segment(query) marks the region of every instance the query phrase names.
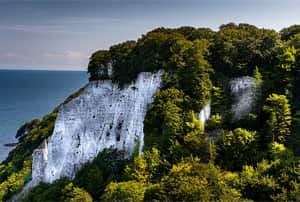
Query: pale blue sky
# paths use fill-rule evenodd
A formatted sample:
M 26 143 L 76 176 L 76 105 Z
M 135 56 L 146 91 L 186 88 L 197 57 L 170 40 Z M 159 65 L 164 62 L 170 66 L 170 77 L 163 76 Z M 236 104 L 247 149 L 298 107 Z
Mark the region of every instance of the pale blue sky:
M 222 24 L 230 22 L 246 22 L 257 26 L 279 30 L 284 27 L 300 23 L 300 0 L 182 0 L 83 0 L 0 0 L 0 69 L 50 69 L 85 70 L 91 53 L 99 49 L 106 49 L 111 45 L 125 40 L 136 39 L 142 34 L 156 27 L 174 27 L 183 26 L 208 27 L 216 30 Z

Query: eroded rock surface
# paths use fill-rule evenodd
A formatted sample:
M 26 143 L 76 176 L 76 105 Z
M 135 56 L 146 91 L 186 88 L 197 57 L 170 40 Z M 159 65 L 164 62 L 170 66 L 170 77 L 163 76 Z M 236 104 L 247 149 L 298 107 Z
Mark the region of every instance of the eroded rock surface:
M 64 176 L 71 178 L 75 176 L 76 172 L 83 164 L 92 159 L 101 151 L 105 148 L 114 148 L 127 151 L 130 155 L 138 141 L 142 150 L 144 138 L 143 127 L 144 118 L 148 109 L 148 105 L 153 102 L 153 96 L 160 86 L 161 82 L 162 71 L 155 73 L 140 73 L 135 83 L 121 89 L 110 80 L 96 81 L 90 83 L 81 95 L 60 108 L 55 124 L 54 132 L 48 140 L 44 142 L 42 146 L 33 153 L 32 181 L 38 181 L 51 182 Z

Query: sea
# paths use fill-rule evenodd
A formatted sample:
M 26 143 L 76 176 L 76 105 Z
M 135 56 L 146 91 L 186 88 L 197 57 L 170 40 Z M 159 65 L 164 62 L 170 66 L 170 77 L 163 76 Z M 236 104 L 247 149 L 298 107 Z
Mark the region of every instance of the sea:
M 18 129 L 22 124 L 36 118 L 40 119 L 45 115 L 49 113 L 57 106 L 65 100 L 69 95 L 85 85 L 88 81 L 88 76 L 86 72 L 82 71 L 48 71 L 26 70 L 0 70 L 0 162 L 2 162 L 13 148 L 4 146 L 4 144 L 17 142 L 15 136 Z

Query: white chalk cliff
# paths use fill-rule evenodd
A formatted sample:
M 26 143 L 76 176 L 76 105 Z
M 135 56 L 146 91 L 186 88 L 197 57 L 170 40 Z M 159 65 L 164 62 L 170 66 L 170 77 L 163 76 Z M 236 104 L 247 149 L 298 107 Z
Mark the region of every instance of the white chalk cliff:
M 250 113 L 251 110 L 255 101 L 256 83 L 256 82 L 255 78 L 247 76 L 243 76 L 245 77 L 241 77 L 231 80 L 229 83 L 230 88 L 231 92 L 235 99 L 235 101 L 233 105 L 232 106 L 231 111 L 233 114 L 233 118 L 236 120 L 240 119 L 243 116 L 249 113 Z
M 201 124 L 205 124 L 206 121 L 210 118 L 211 112 L 211 107 L 210 103 L 206 105 L 205 105 L 199 113 L 198 116 L 199 120 L 203 123 Z
M 61 107 L 57 116 L 53 133 L 49 139 L 44 141 L 42 145 L 33 152 L 32 180 L 26 187 L 35 186 L 39 181 L 52 182 L 62 177 L 66 177 L 73 178 L 80 167 L 86 162 L 95 158 L 98 153 L 106 148 L 115 148 L 120 150 L 124 150 L 131 154 L 136 144 L 139 142 L 141 152 L 144 142 L 143 123 L 148 107 L 153 101 L 154 93 L 159 90 L 161 83 L 161 77 L 164 72 L 161 71 L 154 73 L 141 72 L 135 82 L 121 89 L 110 80 L 93 81 L 89 83 L 81 95 Z M 232 94 L 236 97 L 236 101 L 232 108 L 233 113 L 235 118 L 239 118 L 243 115 L 250 112 L 253 102 L 253 90 L 255 86 L 255 79 L 251 77 L 241 77 L 230 81 L 230 86 Z M 203 124 L 209 118 L 211 109 L 209 103 L 200 112 L 198 116 Z
M 140 152 L 143 146 L 144 135 L 143 130 L 143 123 L 148 107 L 153 101 L 153 96 L 160 87 L 161 81 L 162 71 L 155 73 L 140 73 L 135 83 L 121 89 L 110 80 L 96 81 L 90 82 L 82 94 L 60 108 L 55 124 L 54 132 L 51 137 L 40 146 L 33 154 L 32 177 L 32 185 L 39 181 L 51 182 L 64 176 L 71 178 L 75 176 L 76 172 L 83 164 L 92 159 L 103 149 L 112 147 L 121 150 L 125 150 L 131 153 L 138 141 L 140 144 Z

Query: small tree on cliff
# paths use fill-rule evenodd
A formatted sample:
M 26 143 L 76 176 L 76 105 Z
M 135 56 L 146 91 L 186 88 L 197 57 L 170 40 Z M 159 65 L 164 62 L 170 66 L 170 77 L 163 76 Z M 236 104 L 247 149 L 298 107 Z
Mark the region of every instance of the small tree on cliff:
M 284 143 L 287 136 L 291 133 L 290 129 L 291 123 L 291 113 L 290 106 L 288 100 L 285 95 L 272 94 L 267 98 L 265 106 L 264 105 L 263 110 L 267 113 L 269 117 L 266 123 L 267 127 L 267 131 L 266 137 L 268 142 L 273 142 L 275 141 L 280 143 Z

